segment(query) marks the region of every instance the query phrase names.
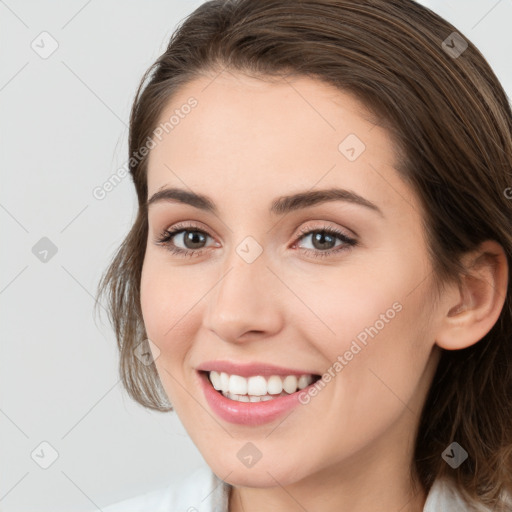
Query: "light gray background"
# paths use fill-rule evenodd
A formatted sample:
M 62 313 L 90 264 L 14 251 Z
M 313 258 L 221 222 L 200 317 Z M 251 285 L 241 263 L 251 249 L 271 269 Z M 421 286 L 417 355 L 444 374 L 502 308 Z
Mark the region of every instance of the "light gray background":
M 0 297 L 2 336 L 0 358 L 0 512 L 83 512 L 158 487 L 205 464 L 175 414 L 154 413 L 134 403 L 122 389 L 117 372 L 118 356 L 114 337 L 107 322 L 96 324 L 92 313 L 93 298 L 100 275 L 134 219 L 137 197 L 128 176 L 100 202 L 91 192 L 126 162 L 129 111 L 139 80 L 147 67 L 162 53 L 178 22 L 203 2 L 199 1 L 76 0 L 72 1 L 0 0 L 0 99 L 1 105 L 0 130 L 2 186 L 0 190 L 0 218 L 2 230 Z M 512 0 L 426 0 L 422 2 L 449 20 L 480 48 L 512 98 Z M 44 60 L 30 46 L 42 31 L 48 31 L 60 47 Z M 59 250 L 46 264 L 36 258 L 31 249 L 43 237 L 48 237 Z M 43 469 L 30 457 L 33 451 L 48 458 L 50 449 L 38 446 L 45 440 L 58 452 L 58 459 L 47 469 Z

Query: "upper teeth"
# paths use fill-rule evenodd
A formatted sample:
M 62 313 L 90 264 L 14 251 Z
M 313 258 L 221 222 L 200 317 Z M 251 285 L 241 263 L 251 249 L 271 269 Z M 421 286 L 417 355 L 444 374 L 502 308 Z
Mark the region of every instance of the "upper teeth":
M 245 395 L 262 396 L 268 394 L 279 394 L 283 391 L 291 394 L 310 385 L 313 381 L 313 375 L 302 375 L 298 378 L 294 375 L 289 375 L 283 378 L 279 376 L 275 375 L 266 378 L 262 376 L 255 376 L 247 378 L 237 375 L 230 375 L 224 372 L 211 371 L 209 374 L 213 387 L 221 392 L 239 395 Z

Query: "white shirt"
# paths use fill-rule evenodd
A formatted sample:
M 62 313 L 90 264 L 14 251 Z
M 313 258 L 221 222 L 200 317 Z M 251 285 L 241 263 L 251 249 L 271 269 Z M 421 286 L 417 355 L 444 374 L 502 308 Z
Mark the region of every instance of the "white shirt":
M 102 512 L 228 512 L 230 486 L 215 475 L 208 466 L 201 467 L 179 481 L 168 486 L 151 491 L 135 497 L 123 500 L 102 508 Z M 469 510 L 460 496 L 448 480 L 436 480 L 428 494 L 423 512 L 468 512 Z M 477 510 L 486 510 L 484 507 Z

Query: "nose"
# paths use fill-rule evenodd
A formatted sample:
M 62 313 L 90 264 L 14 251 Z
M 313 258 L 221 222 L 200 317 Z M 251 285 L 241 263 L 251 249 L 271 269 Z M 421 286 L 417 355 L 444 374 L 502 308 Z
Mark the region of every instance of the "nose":
M 208 303 L 203 325 L 227 342 L 236 343 L 268 337 L 277 334 L 282 327 L 284 314 L 282 308 L 283 304 L 280 298 L 283 292 L 279 287 L 284 288 L 282 283 L 266 265 L 266 260 L 261 254 L 253 263 L 248 263 L 234 253 L 228 264 L 226 271 L 208 295 Z

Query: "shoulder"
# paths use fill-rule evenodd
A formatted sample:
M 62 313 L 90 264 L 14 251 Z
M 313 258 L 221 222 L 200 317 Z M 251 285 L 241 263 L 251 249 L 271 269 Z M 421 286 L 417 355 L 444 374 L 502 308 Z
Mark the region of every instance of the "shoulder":
M 103 512 L 228 512 L 229 485 L 221 480 L 206 466 L 198 469 L 167 486 L 102 507 Z
M 457 512 L 490 512 L 490 509 L 480 504 L 476 504 L 469 505 L 463 498 L 456 486 L 453 480 L 445 477 L 437 479 L 432 486 L 424 506 L 423 512 L 438 512 L 442 511 Z

